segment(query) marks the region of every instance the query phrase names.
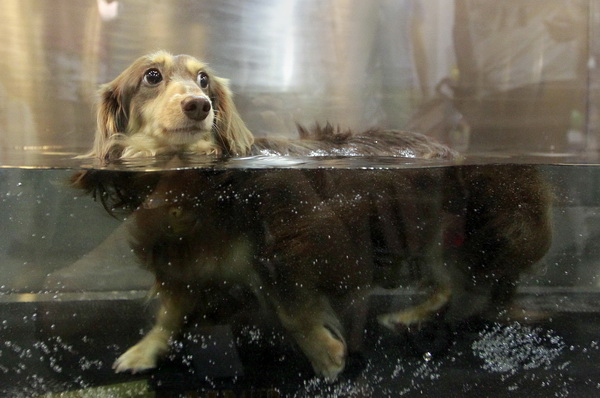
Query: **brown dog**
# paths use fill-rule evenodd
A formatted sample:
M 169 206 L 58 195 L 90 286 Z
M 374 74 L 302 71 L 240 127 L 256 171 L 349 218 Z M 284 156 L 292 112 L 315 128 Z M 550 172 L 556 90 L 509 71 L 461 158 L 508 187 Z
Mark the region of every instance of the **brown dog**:
M 185 170 L 135 174 L 104 171 L 86 171 L 75 176 L 75 185 L 94 192 L 103 200 L 130 207 L 134 212 L 128 220 L 134 250 L 144 265 L 154 272 L 161 306 L 154 328 L 115 362 L 116 371 L 138 371 L 154 367 L 190 314 L 217 308 L 230 285 L 246 285 L 267 303 L 310 361 L 317 374 L 333 380 L 345 367 L 347 348 L 341 312 L 362 301 L 373 285 L 397 286 L 397 276 L 408 263 L 418 266 L 421 281 L 431 286 L 431 295 L 417 307 L 379 316 L 380 324 L 393 329 L 420 323 L 444 309 L 446 320 L 455 321 L 490 310 L 498 311 L 508 303 L 520 274 L 543 256 L 550 244 L 550 193 L 534 167 L 513 165 L 412 168 L 349 169 Z M 378 155 L 408 158 L 452 160 L 457 154 L 419 134 L 393 131 L 371 131 L 356 135 L 331 128 L 300 129 L 301 140 L 254 140 L 237 115 L 226 84 L 189 56 L 172 57 L 162 52 L 141 59 L 103 89 L 98 118 L 100 126 L 92 154 L 104 159 L 167 153 L 224 154 L 272 153 L 282 155 Z M 197 97 L 204 97 L 195 108 L 187 105 Z
M 312 131 L 299 127 L 302 140 L 291 141 L 283 139 L 254 139 L 237 112 L 227 80 L 216 76 L 207 65 L 188 55 L 171 55 L 163 50 L 139 58 L 113 81 L 101 87 L 97 115 L 97 129 L 92 150 L 84 156 L 105 160 L 128 158 L 151 157 L 162 154 L 229 155 L 270 154 L 368 156 L 396 156 L 412 158 L 448 158 L 456 156 L 451 150 L 428 139 L 422 135 L 392 131 L 370 131 L 356 137 L 349 132 L 336 131 L 329 125 L 324 128 L 317 127 Z

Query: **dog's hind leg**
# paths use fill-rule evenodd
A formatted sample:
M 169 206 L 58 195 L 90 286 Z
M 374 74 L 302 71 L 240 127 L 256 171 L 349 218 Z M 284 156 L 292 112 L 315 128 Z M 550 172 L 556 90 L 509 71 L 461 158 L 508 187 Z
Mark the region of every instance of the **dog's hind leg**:
M 377 320 L 381 325 L 391 330 L 396 331 L 400 328 L 404 328 L 416 325 L 429 320 L 443 308 L 447 306 L 451 298 L 451 288 L 446 286 L 441 286 L 434 289 L 424 302 L 404 310 L 380 315 Z
M 135 373 L 155 368 L 158 360 L 168 352 L 170 340 L 180 331 L 184 323 L 186 316 L 193 310 L 193 302 L 187 295 L 177 295 L 161 292 L 161 304 L 154 327 L 135 345 L 130 348 L 115 361 L 113 368 L 117 373 L 129 371 Z
M 443 258 L 442 246 L 438 243 L 443 241 L 443 228 L 436 228 L 430 235 L 428 244 L 423 247 L 423 256 L 416 259 L 420 270 L 424 272 L 423 281 L 427 281 L 432 287 L 431 291 L 423 302 L 403 310 L 380 315 L 377 320 L 381 325 L 393 331 L 395 331 L 417 325 L 430 320 L 443 309 L 449 305 L 453 297 L 453 282 L 454 276 Z
M 328 380 L 334 381 L 345 366 L 347 348 L 342 332 L 342 326 L 326 298 L 322 295 L 305 300 L 302 304 L 295 303 L 291 305 L 276 305 L 277 313 L 282 324 L 294 338 L 300 348 L 310 361 L 316 373 Z

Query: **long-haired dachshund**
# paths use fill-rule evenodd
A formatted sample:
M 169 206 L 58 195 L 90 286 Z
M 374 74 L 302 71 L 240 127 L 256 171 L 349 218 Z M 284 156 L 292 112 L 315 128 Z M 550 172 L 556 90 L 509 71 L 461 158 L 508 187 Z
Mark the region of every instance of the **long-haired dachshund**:
M 335 129 L 329 125 L 323 128 L 317 127 L 311 131 L 298 127 L 302 139 L 294 141 L 270 138 L 255 140 L 237 112 L 227 80 L 216 76 L 207 65 L 188 55 L 173 56 L 163 50 L 139 58 L 113 81 L 101 87 L 97 112 L 97 129 L 92 150 L 84 156 L 107 160 L 153 156 L 171 153 L 188 153 L 198 155 L 216 155 L 243 156 L 251 154 L 290 154 L 294 155 L 395 156 L 421 158 L 441 157 L 448 158 L 455 155 L 451 150 L 419 134 L 390 131 L 370 131 L 358 136 Z
M 420 282 L 432 287 L 425 301 L 414 307 L 378 316 L 380 324 L 394 330 L 423 322 L 444 311 L 445 320 L 453 322 L 490 310 L 499 311 L 507 305 L 521 273 L 543 257 L 552 239 L 549 216 L 551 195 L 535 167 L 509 165 L 471 166 L 371 170 L 331 169 L 295 170 L 176 170 L 152 173 L 123 173 L 98 170 L 84 171 L 74 176 L 74 185 L 95 193 L 109 207 L 129 207 L 133 213 L 128 219 L 133 248 L 143 265 L 154 272 L 161 305 L 153 330 L 115 361 L 116 371 L 139 371 L 155 367 L 191 313 L 219 307 L 219 303 L 233 284 L 246 285 L 271 308 L 320 376 L 333 380 L 344 368 L 348 350 L 343 312 L 362 301 L 372 286 L 397 287 L 402 281 L 397 278 L 408 264 L 418 267 Z M 92 155 L 104 160 L 172 153 L 241 155 L 272 153 L 282 155 L 371 155 L 452 160 L 457 156 L 453 151 L 417 133 L 374 130 L 357 135 L 331 127 L 299 128 L 301 139 L 254 139 L 237 113 L 225 81 L 190 56 L 158 53 L 140 58 L 119 77 L 102 88 L 98 116 L 99 125 Z

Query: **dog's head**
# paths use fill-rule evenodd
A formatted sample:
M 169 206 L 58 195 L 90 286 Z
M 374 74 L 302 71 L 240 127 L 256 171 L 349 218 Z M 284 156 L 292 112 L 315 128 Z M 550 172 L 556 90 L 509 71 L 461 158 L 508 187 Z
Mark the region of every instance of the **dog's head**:
M 202 154 L 217 154 L 244 155 L 248 153 L 254 138 L 237 113 L 227 80 L 216 76 L 205 64 L 188 55 L 171 55 L 163 50 L 139 58 L 113 81 L 101 87 L 97 117 L 98 126 L 93 149 L 89 155 L 104 159 L 124 158 L 142 156 L 153 156 L 160 153 L 184 151 Z

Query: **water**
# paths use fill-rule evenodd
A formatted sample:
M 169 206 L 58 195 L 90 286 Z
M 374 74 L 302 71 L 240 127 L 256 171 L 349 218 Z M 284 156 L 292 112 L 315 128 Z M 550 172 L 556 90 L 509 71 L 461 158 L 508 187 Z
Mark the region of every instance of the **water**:
M 68 184 L 72 175 L 95 165 L 54 153 L 19 160 L 20 166 L 0 168 L 0 202 L 3 233 L 0 239 L 0 396 L 30 396 L 79 389 L 89 396 L 144 396 L 152 390 L 260 390 L 270 396 L 453 396 L 568 396 L 594 395 L 598 390 L 600 305 L 598 285 L 600 194 L 600 168 L 591 162 L 577 165 L 564 159 L 533 158 L 515 166 L 513 158 L 465 160 L 461 165 L 410 160 L 325 158 L 316 160 L 268 157 L 228 160 L 158 159 L 155 164 L 129 163 L 90 173 L 98 200 Z M 287 209 L 282 225 L 289 231 L 312 214 L 334 214 L 334 218 L 321 218 L 311 260 L 320 260 L 325 250 L 342 245 L 348 258 L 374 264 L 374 280 L 389 289 L 376 288 L 372 295 L 343 313 L 356 324 L 345 336 L 353 349 L 339 382 L 331 384 L 314 377 L 310 364 L 274 318 L 264 318 L 257 300 L 246 290 L 232 284 L 225 287 L 232 306 L 219 306 L 210 317 L 223 317 L 216 328 L 207 326 L 202 316 L 190 316 L 187 328 L 159 370 L 152 376 L 114 375 L 111 362 L 148 330 L 157 301 L 146 302 L 146 292 L 152 283 L 152 275 L 140 265 L 129 243 L 149 231 L 158 232 L 158 243 L 187 240 L 208 229 L 197 227 L 218 213 L 217 225 L 209 231 L 230 227 L 237 231 L 275 221 Z M 419 261 L 441 222 L 461 226 L 460 221 L 443 219 L 442 211 L 461 219 L 465 199 L 480 194 L 487 178 L 499 179 L 492 195 L 505 195 L 513 210 L 499 220 L 518 218 L 520 189 L 530 189 L 531 172 L 552 191 L 552 243 L 543 259 L 521 275 L 516 301 L 524 310 L 510 319 L 425 323 L 393 332 L 377 325 L 376 315 L 423 301 L 424 295 L 417 288 L 427 275 Z M 351 240 L 328 243 L 328 235 L 336 236 L 343 225 L 368 228 L 350 234 Z M 434 243 L 460 245 L 460 234 L 446 234 Z M 475 175 L 487 177 L 468 187 L 461 178 Z M 343 278 L 337 289 L 348 289 L 356 280 Z M 232 251 L 226 235 L 214 241 Z M 205 196 L 217 187 L 222 195 Z M 406 208 L 399 219 L 395 207 Z M 212 287 L 213 292 L 220 295 L 224 289 Z M 337 215 L 348 221 L 335 224 Z M 477 301 L 461 309 L 476 308 Z M 175 264 L 183 258 L 168 258 Z

